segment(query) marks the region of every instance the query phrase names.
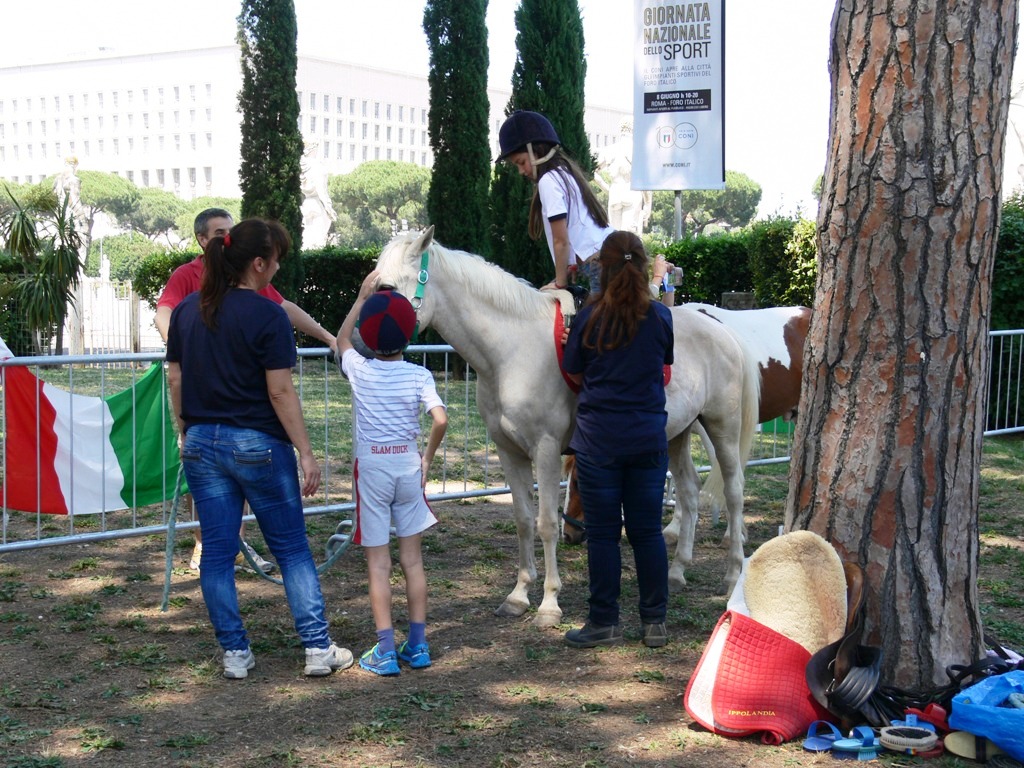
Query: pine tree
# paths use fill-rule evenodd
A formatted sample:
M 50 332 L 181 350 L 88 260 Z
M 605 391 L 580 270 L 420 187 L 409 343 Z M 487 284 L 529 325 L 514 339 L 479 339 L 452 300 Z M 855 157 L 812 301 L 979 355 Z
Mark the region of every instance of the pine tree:
M 429 136 L 434 156 L 433 172 L 427 204 L 429 222 L 435 226 L 435 237 L 447 246 L 487 255 L 490 251 L 488 192 L 491 173 L 491 161 L 488 138 L 489 104 L 487 93 L 488 50 L 485 20 L 487 0 L 429 0 L 424 11 L 423 26 L 431 53 L 428 79 L 430 90 Z
M 242 0 L 242 10 L 238 19 L 238 41 L 241 53 L 242 85 L 239 100 L 242 115 L 240 185 L 243 192 L 241 217 L 264 217 L 279 220 L 290 233 L 293 241 L 292 252 L 275 277 L 275 285 L 287 296 L 296 296 L 304 278 L 301 257 L 302 222 L 301 161 L 303 142 L 299 128 L 300 109 L 296 87 L 297 49 L 297 24 L 293 0 Z
M 565 150 L 587 174 L 592 174 L 596 164 L 591 152 L 584 126 L 584 89 L 586 70 L 583 29 L 577 0 L 523 0 L 515 15 L 517 31 L 517 57 L 512 77 L 512 95 L 505 114 L 521 109 L 541 112 L 552 122 Z M 528 234 L 528 216 L 534 185 L 506 163 L 498 165 L 491 193 L 492 233 L 492 257 L 511 272 L 539 286 L 551 280 L 553 272 L 550 253 L 544 240 L 531 241 Z

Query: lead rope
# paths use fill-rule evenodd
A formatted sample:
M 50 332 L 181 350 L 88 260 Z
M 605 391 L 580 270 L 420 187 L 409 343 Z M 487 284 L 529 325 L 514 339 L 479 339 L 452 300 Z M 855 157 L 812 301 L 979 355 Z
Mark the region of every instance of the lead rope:
M 180 500 L 183 475 L 183 464 L 179 464 L 179 469 L 177 477 L 171 510 L 168 518 L 165 555 L 165 576 L 161 607 L 161 612 L 167 612 L 168 608 L 173 560 L 177 514 Z

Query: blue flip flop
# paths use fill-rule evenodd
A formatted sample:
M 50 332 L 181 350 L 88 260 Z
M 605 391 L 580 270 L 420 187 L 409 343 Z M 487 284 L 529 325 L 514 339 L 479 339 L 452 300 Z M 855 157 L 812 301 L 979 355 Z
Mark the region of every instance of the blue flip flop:
M 825 752 L 831 750 L 835 741 L 841 738 L 842 734 L 835 725 L 828 721 L 822 720 L 811 722 L 807 733 L 807 737 L 803 743 L 803 749 L 814 752 Z
M 845 759 L 852 759 L 861 761 L 872 760 L 878 757 L 881 747 L 880 740 L 869 726 L 857 726 L 852 730 L 849 738 L 837 739 L 833 744 L 833 755 L 838 758 Z

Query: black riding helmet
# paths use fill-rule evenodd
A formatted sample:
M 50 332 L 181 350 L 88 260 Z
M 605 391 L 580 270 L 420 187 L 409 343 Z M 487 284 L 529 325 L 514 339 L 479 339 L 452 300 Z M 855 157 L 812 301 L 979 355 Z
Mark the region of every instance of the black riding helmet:
M 558 146 L 561 142 L 551 122 L 543 115 L 537 112 L 521 110 L 513 112 L 505 121 L 499 129 L 499 142 L 500 154 L 496 161 L 505 160 L 509 155 L 526 150 L 532 154 L 531 145 L 536 142 L 541 142 Z

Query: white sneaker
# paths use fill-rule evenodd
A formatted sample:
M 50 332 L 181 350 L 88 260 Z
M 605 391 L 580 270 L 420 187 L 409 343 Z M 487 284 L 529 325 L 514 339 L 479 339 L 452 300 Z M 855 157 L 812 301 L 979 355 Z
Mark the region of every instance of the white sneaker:
M 251 557 L 256 566 L 265 574 L 269 574 L 276 570 L 277 567 L 275 563 L 266 560 L 259 555 L 247 542 L 243 542 L 242 545 Z M 235 566 L 236 571 L 247 568 L 249 564 L 241 550 L 236 557 Z
M 246 679 L 249 670 L 255 666 L 255 658 L 250 648 L 242 650 L 237 650 L 225 651 L 223 659 L 223 677 L 230 679 Z
M 200 566 L 202 550 L 202 542 L 196 542 L 189 562 L 189 568 L 197 572 L 200 570 Z
M 332 643 L 327 649 L 305 649 L 306 661 L 304 672 L 305 676 L 325 676 L 334 671 L 349 668 L 353 663 L 353 653 Z

